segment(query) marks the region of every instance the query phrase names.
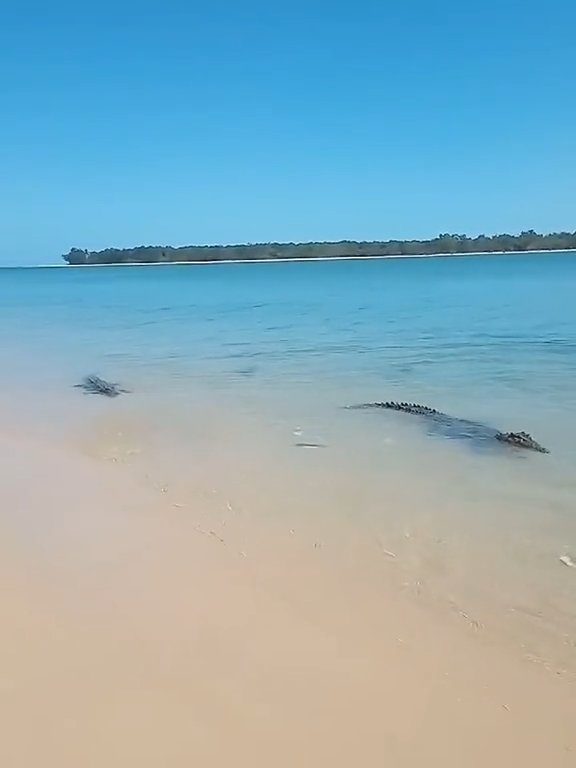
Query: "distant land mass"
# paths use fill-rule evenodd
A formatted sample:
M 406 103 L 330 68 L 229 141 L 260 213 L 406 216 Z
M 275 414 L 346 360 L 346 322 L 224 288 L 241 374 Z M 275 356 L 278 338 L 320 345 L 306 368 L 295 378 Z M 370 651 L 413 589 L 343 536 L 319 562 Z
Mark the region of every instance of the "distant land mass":
M 365 242 L 350 241 L 295 243 L 264 243 L 260 244 L 193 246 L 143 246 L 122 249 L 110 248 L 98 251 L 73 248 L 62 258 L 70 265 L 127 264 L 141 264 L 183 262 L 215 262 L 220 261 L 339 258 L 465 254 L 483 253 L 563 250 L 576 249 L 576 232 L 562 232 L 542 234 L 529 230 L 516 235 L 504 234 L 490 236 L 480 235 L 473 237 L 457 234 L 442 234 L 430 240 L 396 240 Z

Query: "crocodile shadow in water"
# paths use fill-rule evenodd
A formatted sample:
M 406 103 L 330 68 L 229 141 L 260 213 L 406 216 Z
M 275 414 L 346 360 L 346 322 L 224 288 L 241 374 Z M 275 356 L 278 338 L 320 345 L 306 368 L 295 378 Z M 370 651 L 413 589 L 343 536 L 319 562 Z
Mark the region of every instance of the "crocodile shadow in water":
M 542 453 L 549 453 L 549 451 L 538 443 L 526 432 L 503 432 L 478 422 L 472 421 L 451 416 L 429 407 L 414 403 L 387 401 L 348 406 L 352 409 L 361 409 L 376 408 L 392 410 L 424 417 L 431 430 L 448 438 L 467 439 L 480 442 L 485 441 L 496 441 L 513 447 L 526 449 Z
M 95 375 L 88 375 L 79 384 L 73 385 L 77 388 L 83 389 L 86 394 L 97 394 L 109 397 L 116 397 L 123 393 L 128 393 L 129 390 L 124 389 L 117 383 L 107 381 Z

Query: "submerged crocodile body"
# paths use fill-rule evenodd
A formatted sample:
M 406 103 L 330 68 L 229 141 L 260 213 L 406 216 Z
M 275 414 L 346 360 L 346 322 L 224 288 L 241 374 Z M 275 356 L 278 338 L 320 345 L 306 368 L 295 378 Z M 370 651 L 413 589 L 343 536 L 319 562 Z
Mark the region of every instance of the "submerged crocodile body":
M 119 383 L 109 382 L 95 375 L 89 375 L 84 378 L 81 383 L 75 385 L 75 387 L 83 389 L 88 394 L 99 394 L 108 397 L 116 397 L 119 395 L 129 391 L 120 387 Z
M 516 447 L 543 453 L 549 453 L 549 451 L 538 443 L 526 432 L 502 432 L 478 422 L 468 420 L 450 416 L 435 409 L 415 403 L 387 401 L 362 404 L 350 407 L 359 409 L 370 408 L 381 408 L 426 417 L 429 423 L 436 431 L 448 437 L 479 440 L 495 440 Z

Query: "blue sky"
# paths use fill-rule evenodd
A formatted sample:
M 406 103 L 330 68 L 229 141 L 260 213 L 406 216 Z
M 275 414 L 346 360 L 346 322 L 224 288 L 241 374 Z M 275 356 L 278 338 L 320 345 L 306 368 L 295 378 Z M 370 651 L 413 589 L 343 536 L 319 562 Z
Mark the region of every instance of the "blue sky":
M 573 0 L 457 2 L 453 0 L 308 1 L 114 2 L 5 3 L 0 10 L 0 263 L 52 262 L 72 246 L 94 249 L 127 245 L 426 237 L 447 231 L 468 233 L 576 228 L 576 4 Z

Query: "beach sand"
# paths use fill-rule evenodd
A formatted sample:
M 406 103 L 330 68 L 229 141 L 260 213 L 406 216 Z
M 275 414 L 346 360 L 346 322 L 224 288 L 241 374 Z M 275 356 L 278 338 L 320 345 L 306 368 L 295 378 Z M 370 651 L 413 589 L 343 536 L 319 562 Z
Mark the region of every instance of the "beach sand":
M 487 641 L 467 622 L 457 623 L 413 601 L 379 573 L 354 569 L 302 528 L 280 534 L 280 527 L 246 515 L 241 537 L 209 515 L 216 509 L 226 509 L 230 519 L 239 513 L 217 487 L 199 487 L 196 494 L 175 494 L 151 476 L 130 471 L 122 464 L 82 454 L 65 443 L 52 444 L 43 437 L 5 432 L 0 439 L 2 454 L 0 534 L 1 631 L 0 764 L 9 768 L 79 768 L 226 766 L 443 766 L 573 766 L 576 759 L 576 694 L 572 679 L 524 659 L 505 645 Z

